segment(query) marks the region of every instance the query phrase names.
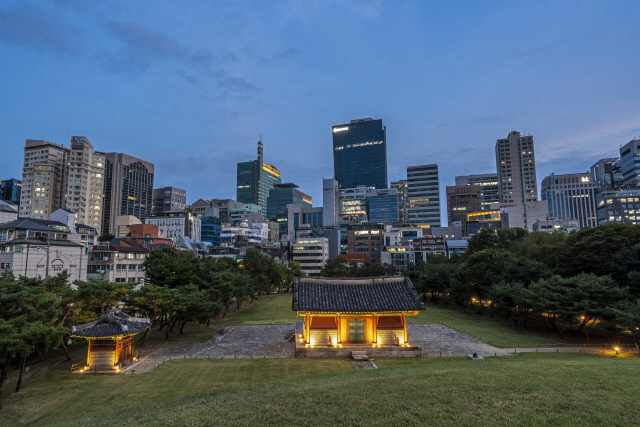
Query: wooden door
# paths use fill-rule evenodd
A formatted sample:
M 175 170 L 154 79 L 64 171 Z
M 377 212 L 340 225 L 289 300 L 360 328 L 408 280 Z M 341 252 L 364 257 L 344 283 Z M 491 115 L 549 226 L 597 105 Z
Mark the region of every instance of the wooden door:
M 365 342 L 365 320 L 355 319 L 349 319 L 349 342 Z

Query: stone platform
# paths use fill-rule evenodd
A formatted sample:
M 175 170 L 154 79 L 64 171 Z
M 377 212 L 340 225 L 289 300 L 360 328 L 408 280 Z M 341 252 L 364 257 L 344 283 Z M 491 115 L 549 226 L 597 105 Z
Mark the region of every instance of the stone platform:
M 342 344 L 338 346 L 309 346 L 296 341 L 296 347 L 295 351 L 296 357 L 351 357 L 353 352 L 364 352 L 368 358 L 383 357 L 420 357 L 422 354 L 422 348 L 414 345 L 389 345 L 375 346 L 371 344 Z

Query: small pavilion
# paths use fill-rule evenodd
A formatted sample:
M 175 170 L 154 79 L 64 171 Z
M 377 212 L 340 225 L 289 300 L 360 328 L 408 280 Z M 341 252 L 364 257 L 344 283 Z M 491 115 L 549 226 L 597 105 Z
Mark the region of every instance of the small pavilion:
M 294 283 L 292 302 L 292 310 L 305 319 L 299 325 L 296 334 L 296 347 L 303 345 L 307 347 L 358 347 L 373 348 L 378 347 L 395 348 L 408 346 L 410 338 L 407 333 L 406 316 L 414 316 L 424 309 L 424 304 L 416 292 L 409 278 L 401 276 L 390 277 L 348 278 L 302 277 Z
M 85 368 L 101 371 L 118 371 L 121 365 L 134 358 L 134 336 L 150 326 L 150 318 L 138 318 L 130 316 L 120 309 L 112 308 L 107 312 L 101 315 L 98 319 L 81 325 L 73 326 L 70 333 L 70 337 L 85 338 L 89 340 L 88 353 Z

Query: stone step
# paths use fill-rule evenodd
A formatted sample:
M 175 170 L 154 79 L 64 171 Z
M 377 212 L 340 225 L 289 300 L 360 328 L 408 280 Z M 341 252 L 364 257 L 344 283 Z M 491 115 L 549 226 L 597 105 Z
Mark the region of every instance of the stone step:
M 352 351 L 351 354 L 353 360 L 356 361 L 368 361 L 369 359 L 366 353 L 366 351 Z

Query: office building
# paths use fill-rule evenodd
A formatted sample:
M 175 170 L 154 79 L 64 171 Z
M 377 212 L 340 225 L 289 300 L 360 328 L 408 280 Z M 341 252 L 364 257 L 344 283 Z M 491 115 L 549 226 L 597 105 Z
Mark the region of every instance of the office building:
M 230 220 L 232 209 L 241 208 L 247 205 L 232 199 L 212 199 L 210 200 L 200 199 L 187 207 L 190 211 L 198 215 L 205 215 L 218 217 L 224 221 Z
M 460 184 L 462 185 L 446 186 L 447 208 L 447 213 L 448 223 L 460 222 L 464 236 L 466 236 L 466 232 L 467 214 L 470 213 L 483 211 L 482 198 L 482 186 L 476 185 Z
M 440 213 L 439 182 L 438 168 L 437 164 L 429 164 L 431 165 L 409 166 L 407 169 L 407 187 L 408 209 L 408 224 L 424 227 L 441 226 Z
M 280 173 L 275 166 L 268 164 L 264 162 L 263 145 L 260 140 L 258 143 L 258 159 L 253 161 L 237 163 L 237 201 L 246 204 L 256 204 L 261 206 L 265 213 L 268 208 L 268 199 L 270 190 L 277 184 L 281 183 Z
M 175 187 L 164 187 L 162 188 L 154 189 L 153 192 L 152 213 L 156 214 L 164 212 L 169 212 L 182 211 L 186 209 L 186 191 Z
M 622 185 L 623 178 L 620 158 L 604 158 L 606 159 L 601 159 L 590 168 L 590 171 L 594 178 L 594 181 L 598 188 L 602 190 L 612 190 L 619 189 Z
M 367 118 L 364 119 L 352 120 L 347 124 L 332 126 L 333 142 L 334 176 L 338 183 L 340 188 L 354 188 L 360 186 L 364 186 L 370 189 L 378 189 L 387 188 L 387 171 L 386 128 L 382 123 L 381 119 L 375 120 Z
M 488 174 L 483 174 L 460 176 L 455 176 L 455 185 L 458 186 L 464 185 L 473 186 L 478 186 L 480 189 L 480 194 L 481 198 L 480 202 L 481 206 L 481 210 L 489 210 L 492 203 L 499 203 L 500 201 L 498 181 L 498 177 L 497 173 L 492 173 Z
M 300 262 L 302 271 L 306 272 L 308 276 L 320 276 L 320 272 L 329 258 L 329 239 L 325 237 L 304 237 L 292 241 L 292 260 Z
M 109 233 L 118 238 L 125 238 L 129 237 L 132 231 L 132 227 L 135 225 L 142 225 L 141 221 L 136 217 L 132 215 L 117 215 L 114 222 L 114 226 Z
M 371 193 L 371 190 L 363 186 L 355 188 L 339 189 L 339 199 L 340 219 L 343 221 L 368 221 L 368 200 Z
M 347 227 L 347 247 L 348 255 L 358 255 L 363 256 L 372 261 L 380 260 L 383 246 L 383 239 L 385 228 L 384 224 L 367 223 L 357 224 L 349 224 Z
M 165 212 L 159 215 L 151 215 L 145 219 L 145 224 L 153 225 L 158 227 L 159 233 L 175 242 L 178 238 L 183 236 L 188 237 L 194 241 L 201 241 L 201 218 L 192 213 L 184 211 L 178 211 L 176 212 Z
M 398 196 L 396 188 L 390 188 L 388 189 L 383 189 L 373 190 L 369 198 L 369 221 L 373 223 L 382 223 L 390 225 L 395 222 L 398 222 Z
M 143 224 L 152 211 L 154 172 L 154 164 L 123 153 L 106 153 L 105 174 L 102 225 L 102 234 L 111 233 L 115 226 L 116 217 L 123 215 L 131 215 L 137 217 Z
M 264 218 L 262 206 L 254 204 L 247 204 L 231 209 L 229 220 L 233 223 L 246 222 L 250 225 L 255 222 L 262 222 Z
M 549 216 L 561 220 L 577 220 L 579 228 L 592 227 L 597 226 L 596 194 L 597 188 L 593 175 L 590 173 L 577 173 L 573 174 L 551 175 L 542 179 L 541 188 L 542 200 L 548 200 Z
M 404 224 L 408 223 L 408 207 L 407 200 L 408 202 L 407 193 L 407 180 L 401 180 L 397 181 L 391 181 L 391 188 L 395 188 L 397 193 L 398 199 L 398 221 Z
M 447 254 L 444 237 L 426 236 L 413 240 L 414 263 L 417 263 L 421 261 L 428 262 L 433 255 L 438 254 Z
M 306 225 L 309 229 L 314 228 L 321 229 L 323 222 L 323 207 L 310 207 L 300 204 L 289 204 L 287 207 L 287 213 L 286 222 L 278 220 L 280 227 L 280 233 L 281 239 L 293 240 L 297 238 L 295 231 Z M 286 225 L 285 233 L 282 233 L 283 224 Z
M 339 188 L 338 183 L 333 177 L 329 179 L 323 179 L 323 226 L 328 227 L 332 227 L 337 224 L 340 220 Z
M 221 234 L 222 224 L 221 219 L 216 217 L 210 216 L 200 216 L 199 218 L 201 222 L 201 239 L 202 241 L 211 243 L 214 246 L 220 246 L 221 242 L 220 238 Z
M 18 205 L 20 204 L 20 200 L 22 184 L 22 181 L 12 178 L 13 179 L 4 180 L 0 185 L 0 200 L 8 201 Z
M 267 212 L 266 219 L 270 221 L 275 221 L 280 224 L 279 231 L 280 236 L 289 235 L 289 224 L 288 226 L 289 212 L 288 205 L 301 205 L 302 207 L 309 208 L 312 206 L 312 197 L 298 190 L 298 185 L 291 183 L 275 184 L 269 195 L 267 205 Z
M 436 227 L 432 227 L 425 229 L 425 236 L 442 237 L 445 241 L 452 240 L 462 240 L 463 234 L 461 223 L 457 222 L 453 222 L 446 226 Z
M 615 223 L 636 224 L 640 224 L 640 189 L 634 189 L 630 190 L 607 190 L 599 192 L 596 197 L 598 221 L 598 225 Z
M 635 138 L 620 148 L 620 155 L 622 178 L 622 185 L 629 187 L 635 187 L 640 186 L 640 139 Z

